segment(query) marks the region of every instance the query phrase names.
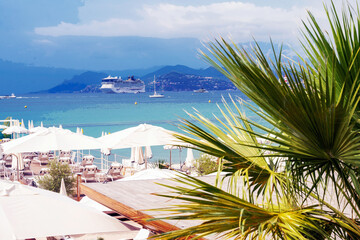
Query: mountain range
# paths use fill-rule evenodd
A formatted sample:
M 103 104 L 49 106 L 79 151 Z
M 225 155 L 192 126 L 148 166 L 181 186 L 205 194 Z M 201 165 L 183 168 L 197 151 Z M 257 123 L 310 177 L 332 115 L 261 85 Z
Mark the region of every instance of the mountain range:
M 184 65 L 158 66 L 147 68 L 130 69 L 120 70 L 115 69 L 109 70 L 95 70 L 91 67 L 82 69 L 78 65 L 74 65 L 74 69 L 70 68 L 45 67 L 28 65 L 4 60 L 0 59 L 0 80 L 1 86 L 0 91 L 0 95 L 9 95 L 10 93 L 21 94 L 32 92 L 87 92 L 96 91 L 101 82 L 101 78 L 108 75 L 117 76 L 121 76 L 125 79 L 129 76 L 133 75 L 142 79 L 147 85 L 148 90 L 153 89 L 149 82 L 153 81 L 154 75 L 161 81 L 164 89 L 180 90 L 191 89 L 191 85 L 195 86 L 199 86 L 199 82 L 208 84 L 210 88 L 216 81 L 218 86 L 223 86 L 227 89 L 229 81 L 220 73 L 212 67 L 196 69 Z M 265 55 L 270 56 L 272 49 L 271 45 L 267 43 L 259 43 Z M 286 55 L 291 57 L 291 52 L 287 46 L 283 46 Z M 240 45 L 245 49 L 249 49 L 252 43 L 245 43 Z M 205 80 L 203 79 L 210 76 L 211 81 Z M 198 79 L 198 83 L 194 84 L 194 79 Z M 180 86 L 186 82 L 187 86 Z M 171 85 L 171 81 L 177 82 Z M 172 89 L 175 85 L 178 89 Z M 113 60 L 107 59 L 113 63 Z
M 142 76 L 135 75 L 135 77 L 140 78 L 145 82 L 147 91 L 153 91 L 153 86 L 154 76 L 156 79 L 158 89 L 168 91 L 192 91 L 201 88 L 205 88 L 209 90 L 219 90 L 234 89 L 234 85 L 215 69 L 211 67 L 204 69 L 195 69 L 182 65 L 178 65 L 174 66 L 167 66 L 160 68 L 155 71 L 146 74 Z M 75 76 L 69 80 L 67 80 L 56 86 L 47 90 L 40 92 L 53 93 L 61 93 L 84 92 L 100 92 L 101 79 L 109 75 L 109 71 L 105 72 L 100 72 L 88 71 Z M 123 75 L 121 78 L 126 79 L 128 75 Z

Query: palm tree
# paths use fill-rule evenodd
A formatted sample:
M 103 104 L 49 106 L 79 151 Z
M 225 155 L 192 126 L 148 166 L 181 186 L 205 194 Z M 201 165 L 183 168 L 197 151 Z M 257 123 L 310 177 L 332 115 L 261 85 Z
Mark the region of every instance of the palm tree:
M 273 46 L 273 58 L 266 57 L 257 43 L 249 52 L 221 38 L 208 45 L 208 53 L 201 52 L 204 58 L 232 81 L 251 101 L 243 101 L 230 98 L 231 105 L 224 100 L 224 107 L 220 108 L 223 116 L 212 122 L 197 112 L 188 115 L 199 123 L 183 119 L 181 127 L 189 136 L 177 135 L 178 138 L 191 144 L 193 148 L 219 158 L 221 165 L 218 170 L 227 173 L 223 180 L 219 176 L 216 185 L 210 185 L 195 178 L 184 175 L 174 181 L 187 185 L 179 187 L 166 186 L 172 191 L 161 196 L 181 199 L 185 203 L 163 211 L 171 211 L 171 215 L 163 218 L 170 219 L 203 220 L 203 224 L 185 229 L 166 233 L 156 236 L 162 239 L 173 239 L 191 236 L 195 239 L 215 234 L 217 238 L 254 239 L 360 239 L 360 168 L 359 104 L 360 44 L 360 20 L 359 9 L 355 10 L 349 5 L 338 16 L 338 11 L 333 4 L 329 7 L 324 7 L 331 27 L 331 33 L 327 35 L 323 33 L 314 16 L 309 12 L 309 22 L 304 23 L 303 44 L 309 63 L 304 58 L 297 62 L 283 59 L 281 48 L 279 55 Z M 245 106 L 256 114 L 267 124 L 260 124 L 247 118 L 243 112 Z M 331 196 L 336 196 L 335 201 L 330 201 Z

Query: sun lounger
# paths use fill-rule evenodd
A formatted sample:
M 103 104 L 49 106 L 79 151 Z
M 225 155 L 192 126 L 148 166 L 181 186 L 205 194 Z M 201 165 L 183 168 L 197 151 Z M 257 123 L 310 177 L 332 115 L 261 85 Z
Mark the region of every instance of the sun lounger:
M 71 158 L 69 157 L 59 157 L 58 160 L 58 162 L 65 164 L 70 164 L 71 162 Z
M 118 179 L 122 178 L 123 176 L 121 172 L 123 167 L 122 164 L 115 162 L 116 163 L 112 163 L 106 175 L 107 175 L 107 177 L 111 179 L 113 182 L 114 178 L 115 180 Z
M 7 176 L 8 174 L 8 179 L 11 181 L 16 181 L 16 180 L 20 179 L 20 180 L 24 178 L 24 174 L 23 171 L 19 171 L 19 178 L 17 176 L 18 171 L 17 170 L 9 169 L 8 167 L 7 172 L 8 170 Z
M 70 151 L 66 151 L 60 150 L 59 156 L 60 158 L 63 157 L 69 157 L 70 159 L 72 152 Z
M 5 165 L 7 167 L 11 167 L 12 165 L 12 156 L 10 155 L 8 155 L 4 157 Z
M 49 173 L 50 171 L 50 169 L 48 168 L 41 168 L 40 173 L 39 171 L 39 175 L 43 176 L 44 175 Z
M 94 156 L 90 155 L 86 155 L 84 156 L 83 156 L 81 164 L 83 166 L 88 166 L 93 165 L 94 160 Z
M 85 181 L 85 182 L 92 181 L 96 181 L 96 179 L 95 175 L 97 171 L 97 166 L 95 165 L 88 165 L 90 166 L 85 166 L 82 171 L 82 174 L 81 179 Z
M 5 173 L 6 169 L 5 162 L 4 160 L 0 160 L 0 177 L 5 177 L 6 175 L 6 171 Z
M 96 177 L 96 181 L 101 182 L 103 182 L 109 180 L 113 181 L 119 179 L 123 177 L 122 173 L 122 168 L 123 168 L 122 164 L 115 162 L 116 163 L 112 163 L 110 167 L 107 171 L 103 172 L 97 172 L 95 176 Z
M 37 157 L 34 157 L 33 159 L 34 161 L 39 163 L 41 167 L 42 164 L 43 165 L 47 165 L 49 162 L 49 155 L 48 151 L 47 153 L 42 153 L 40 152 Z
M 24 175 L 31 175 L 33 176 L 34 174 L 30 167 L 31 165 L 32 160 L 30 159 L 24 159 L 24 170 L 23 168 Z

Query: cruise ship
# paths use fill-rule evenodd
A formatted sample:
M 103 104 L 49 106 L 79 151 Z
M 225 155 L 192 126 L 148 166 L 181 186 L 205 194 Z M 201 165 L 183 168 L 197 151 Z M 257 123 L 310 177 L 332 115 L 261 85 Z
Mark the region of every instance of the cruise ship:
M 102 79 L 102 85 L 100 89 L 102 92 L 107 93 L 136 93 L 145 92 L 145 85 L 143 81 L 139 79 L 135 79 L 133 75 L 126 80 L 124 80 L 120 77 L 115 77 L 109 76 L 107 77 Z

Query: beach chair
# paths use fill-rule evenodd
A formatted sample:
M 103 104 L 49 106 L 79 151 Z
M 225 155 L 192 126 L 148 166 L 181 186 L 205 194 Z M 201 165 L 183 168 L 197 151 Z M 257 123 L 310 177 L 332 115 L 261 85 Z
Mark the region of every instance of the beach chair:
M 90 155 L 86 155 L 84 156 L 83 156 L 81 164 L 81 166 L 89 166 L 93 165 L 94 160 L 94 156 Z
M 49 153 L 47 152 L 41 152 L 37 154 L 39 155 L 38 156 L 33 158 L 33 162 L 34 161 L 40 164 L 40 166 L 43 165 L 47 165 L 49 162 Z
M 69 165 L 71 169 L 72 173 L 80 173 L 81 165 L 80 163 L 76 163 L 75 161 L 76 157 L 76 152 L 72 152 L 71 158 L 70 159 L 70 163 Z
M 4 155 L 5 166 L 7 167 L 11 167 L 12 165 L 12 156 L 10 155 L 6 155 L 5 157 Z
M 71 158 L 69 157 L 60 157 L 56 160 L 60 163 L 65 164 L 70 164 L 71 162 Z
M 97 166 L 93 165 L 88 165 L 90 166 L 85 166 L 83 169 L 81 179 L 85 181 L 85 183 L 89 181 L 96 181 L 96 177 L 95 175 L 97 171 Z
M 46 174 L 49 174 L 50 170 L 49 168 L 41 168 L 41 169 L 39 173 L 40 176 L 42 176 Z
M 8 179 L 11 181 L 17 181 L 18 179 L 17 175 L 17 171 L 16 170 L 8 169 L 9 173 L 8 171 Z M 19 171 L 19 178 L 21 181 L 24 177 L 24 175 L 23 171 Z
M 23 168 L 24 175 L 31 175 L 33 176 L 34 174 L 30 167 L 31 165 L 32 160 L 30 159 L 25 158 L 24 161 L 24 170 Z
M 6 175 L 6 171 L 5 173 L 6 169 L 5 162 L 4 160 L 0 160 L 0 177 L 5 177 Z
M 121 174 L 123 166 L 123 165 L 119 163 L 115 162 L 113 163 L 112 163 L 107 173 L 106 174 L 107 178 L 112 180 L 113 181 L 117 179 L 119 179 L 123 177 L 122 172 Z
M 60 150 L 59 157 L 71 157 L 72 152 L 70 151 L 66 151 Z

